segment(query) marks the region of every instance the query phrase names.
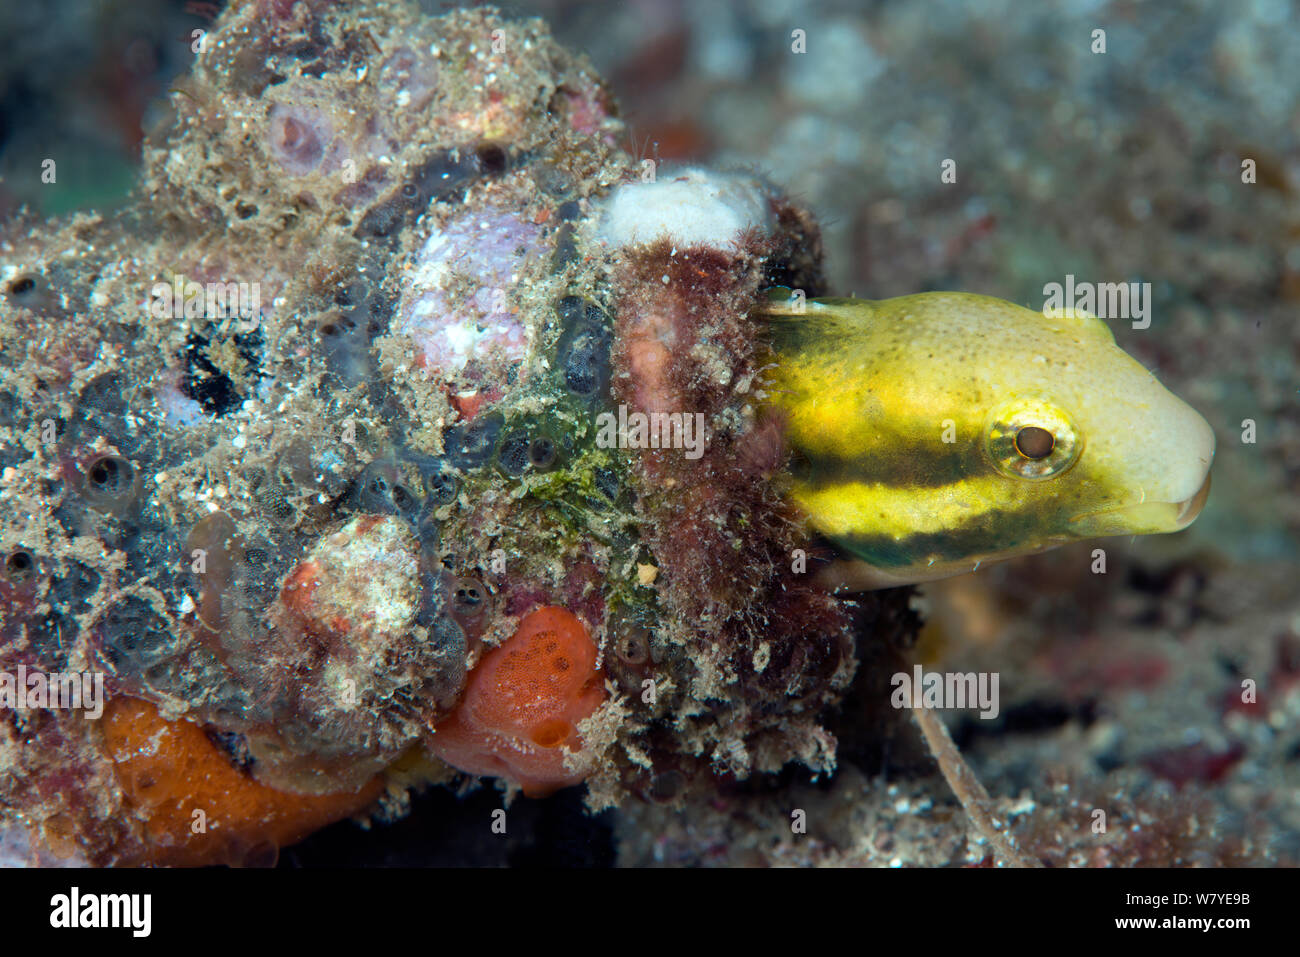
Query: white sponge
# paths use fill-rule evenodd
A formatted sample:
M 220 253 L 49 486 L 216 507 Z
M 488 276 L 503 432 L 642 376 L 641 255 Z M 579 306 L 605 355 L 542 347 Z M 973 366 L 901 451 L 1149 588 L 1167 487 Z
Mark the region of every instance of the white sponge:
M 769 232 L 774 225 L 767 192 L 761 183 L 753 178 L 688 166 L 649 183 L 636 182 L 620 185 L 603 204 L 597 237 L 608 246 L 619 247 L 640 244 L 665 238 L 682 248 L 697 245 L 723 247 L 736 243 L 743 232 L 756 227 Z

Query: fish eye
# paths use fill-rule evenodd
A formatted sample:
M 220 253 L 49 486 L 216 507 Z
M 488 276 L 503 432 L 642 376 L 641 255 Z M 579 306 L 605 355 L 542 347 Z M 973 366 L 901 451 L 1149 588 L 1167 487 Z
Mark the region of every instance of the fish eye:
M 1077 461 L 1083 446 L 1082 436 L 1064 411 L 1050 401 L 1034 398 L 1020 398 L 1003 404 L 991 413 L 986 435 L 986 451 L 997 470 L 1011 478 L 1034 480 L 1053 477 L 1066 471 Z
M 1017 432 L 1015 441 L 1016 447 L 1020 454 L 1029 459 L 1038 460 L 1045 458 L 1050 455 L 1055 444 L 1055 438 L 1051 432 L 1036 426 L 1027 426 Z

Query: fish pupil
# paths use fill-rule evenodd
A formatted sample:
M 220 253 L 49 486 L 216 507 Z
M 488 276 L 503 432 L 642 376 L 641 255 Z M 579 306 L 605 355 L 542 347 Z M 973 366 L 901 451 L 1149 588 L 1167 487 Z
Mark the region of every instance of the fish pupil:
M 1020 454 L 1029 459 L 1040 460 L 1050 455 L 1054 447 L 1054 436 L 1048 431 L 1039 427 L 1029 426 L 1019 430 L 1016 436 L 1016 447 Z

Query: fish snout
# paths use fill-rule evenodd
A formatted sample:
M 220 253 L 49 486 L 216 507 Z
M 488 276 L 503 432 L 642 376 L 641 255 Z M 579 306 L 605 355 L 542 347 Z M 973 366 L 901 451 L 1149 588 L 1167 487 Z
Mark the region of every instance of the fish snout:
M 1208 423 L 1189 406 L 1179 402 L 1176 415 L 1167 415 L 1165 432 L 1161 441 L 1154 443 L 1142 460 L 1143 465 L 1117 485 L 1126 492 L 1110 504 L 1075 516 L 1071 521 L 1071 530 L 1083 537 L 1111 535 L 1168 533 L 1186 528 L 1199 516 L 1208 499 L 1211 483 L 1210 471 L 1215 449 L 1214 434 Z

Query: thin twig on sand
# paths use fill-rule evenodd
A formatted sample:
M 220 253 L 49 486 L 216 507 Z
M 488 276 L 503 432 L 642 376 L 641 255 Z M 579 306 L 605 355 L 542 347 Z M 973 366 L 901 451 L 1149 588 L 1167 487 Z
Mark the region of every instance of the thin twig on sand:
M 960 754 L 945 725 L 935 710 L 924 707 L 912 708 L 913 716 L 945 778 L 977 830 L 1009 866 L 1029 868 L 1042 867 L 1041 862 L 1022 853 L 1015 845 L 1011 835 L 997 822 L 991 797 Z

